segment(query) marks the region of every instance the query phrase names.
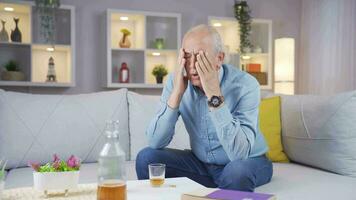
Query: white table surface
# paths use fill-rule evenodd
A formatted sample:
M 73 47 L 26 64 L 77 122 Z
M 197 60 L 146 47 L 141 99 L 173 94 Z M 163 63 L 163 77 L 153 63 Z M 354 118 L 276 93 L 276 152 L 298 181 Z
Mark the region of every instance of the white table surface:
M 181 200 L 181 194 L 183 193 L 205 188 L 205 187 L 187 178 L 166 178 L 163 186 L 159 187 L 151 187 L 149 180 L 140 180 L 127 181 L 127 194 L 128 200 Z M 96 200 L 96 194 L 97 184 L 80 184 L 77 189 L 69 191 L 69 196 L 65 197 L 59 193 L 59 195 L 55 194 L 47 199 L 56 200 Z M 46 199 L 43 194 L 43 192 L 36 191 L 31 186 L 26 188 L 18 188 L 6 190 L 4 192 L 2 200 L 27 200 Z
M 205 187 L 187 178 L 170 178 L 165 180 L 164 186 L 155 188 L 150 186 L 149 180 L 137 181 L 127 181 L 128 195 L 128 200 L 143 200 L 141 199 L 150 200 L 181 200 L 181 193 L 188 192 L 202 188 L 206 188 Z

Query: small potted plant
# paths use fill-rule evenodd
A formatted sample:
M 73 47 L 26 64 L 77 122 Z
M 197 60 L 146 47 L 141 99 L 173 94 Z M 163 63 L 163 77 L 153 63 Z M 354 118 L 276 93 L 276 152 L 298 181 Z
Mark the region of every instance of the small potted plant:
M 44 191 L 45 195 L 48 196 L 48 190 L 65 190 L 65 196 L 67 196 L 69 189 L 76 188 L 78 184 L 79 179 L 80 159 L 72 155 L 67 161 L 61 160 L 55 153 L 53 161 L 42 165 L 38 163 L 34 162 L 30 162 L 29 164 L 34 170 L 33 174 L 34 180 L 34 188 L 38 190 Z
M 5 81 L 22 81 L 26 78 L 25 77 L 24 73 L 20 72 L 19 66 L 18 65 L 15 61 L 11 60 L 10 61 L 6 63 L 4 67 L 5 68 L 5 72 L 4 70 L 1 75 L 1 79 Z
M 4 185 L 5 173 L 5 169 L 7 162 L 7 161 L 0 160 L 0 198 L 1 200 L 3 189 L 4 191 Z
M 165 77 L 168 73 L 168 72 L 164 65 L 160 64 L 159 65 L 155 65 L 155 66 L 152 71 L 152 76 L 153 74 L 156 78 L 156 82 L 159 84 L 161 84 L 163 81 L 164 75 Z
M 130 40 L 129 40 L 128 36 L 132 34 L 131 33 L 128 29 L 124 28 L 120 30 L 123 35 L 119 43 L 119 46 L 122 48 L 130 48 L 131 44 Z

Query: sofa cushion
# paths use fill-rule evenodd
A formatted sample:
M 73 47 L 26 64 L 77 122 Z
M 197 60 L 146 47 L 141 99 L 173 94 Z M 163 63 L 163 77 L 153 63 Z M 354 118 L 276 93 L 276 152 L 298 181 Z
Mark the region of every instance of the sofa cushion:
M 278 200 L 312 200 L 319 199 L 324 200 L 347 199 L 353 199 L 356 195 L 355 184 L 356 186 L 356 179 L 351 177 L 344 176 L 296 164 L 292 163 L 273 163 L 273 176 L 270 183 L 257 188 L 256 188 L 255 192 L 275 194 Z
M 126 152 L 129 151 L 127 96 L 127 89 L 121 90 L 78 95 L 37 95 L 21 93 L 0 91 L 0 155 L 9 160 L 7 167 L 8 169 L 27 166 L 28 161 L 38 161 L 42 163 L 50 161 L 54 153 L 65 159 L 73 154 L 81 158 L 83 162 L 95 162 L 102 147 L 105 141 L 104 130 L 106 120 L 111 119 L 118 119 L 120 122 L 120 130 L 121 145 Z
M 259 109 L 259 125 L 260 129 L 264 136 L 268 145 L 269 149 L 266 155 L 271 161 L 276 162 L 289 162 L 289 161 L 283 150 L 281 138 L 281 128 L 280 105 L 280 96 L 262 99 Z
M 154 96 L 142 95 L 132 92 L 128 92 L 129 114 L 130 145 L 131 153 L 131 160 L 135 160 L 138 152 L 143 148 L 147 146 L 148 144 L 145 133 L 146 129 L 151 121 L 158 110 L 160 96 Z M 189 136 L 186 130 L 183 122 L 180 116 L 175 127 L 175 134 L 171 142 L 168 147 L 178 149 L 190 149 Z
M 312 96 L 308 95 L 290 96 L 282 96 L 282 138 L 285 151 L 290 159 L 294 161 L 344 175 L 356 177 L 356 91 L 330 96 Z
M 32 168 L 26 167 L 25 168 L 21 168 L 10 170 L 6 179 L 6 181 L 5 188 L 10 189 L 10 188 L 25 187 L 29 187 L 33 186 L 33 174 L 32 176 L 33 171 Z M 86 163 L 81 166 L 80 170 L 80 174 L 79 183 L 85 184 L 88 183 L 97 183 L 97 179 L 98 163 Z M 126 169 L 127 180 L 136 180 L 137 178 L 135 170 L 135 162 L 133 161 L 129 161 L 125 163 Z

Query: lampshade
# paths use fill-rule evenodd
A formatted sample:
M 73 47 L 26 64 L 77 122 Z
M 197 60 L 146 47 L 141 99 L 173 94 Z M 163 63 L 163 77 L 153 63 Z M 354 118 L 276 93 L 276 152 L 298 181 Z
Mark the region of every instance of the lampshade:
M 277 93 L 288 94 L 294 94 L 294 84 L 295 62 L 295 40 L 292 38 L 280 38 L 275 40 L 275 60 L 274 58 L 275 65 L 274 69 L 275 77 L 274 76 L 275 84 L 275 92 Z

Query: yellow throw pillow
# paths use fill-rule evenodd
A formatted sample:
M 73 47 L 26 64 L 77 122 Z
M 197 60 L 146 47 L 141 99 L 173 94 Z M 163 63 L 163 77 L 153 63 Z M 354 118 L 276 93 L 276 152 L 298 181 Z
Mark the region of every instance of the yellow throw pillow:
M 290 162 L 283 150 L 283 147 L 281 141 L 281 127 L 280 104 L 280 96 L 270 98 L 262 99 L 259 109 L 259 123 L 260 129 L 264 136 L 268 145 L 269 149 L 267 153 L 267 157 L 273 162 Z

